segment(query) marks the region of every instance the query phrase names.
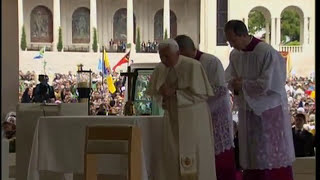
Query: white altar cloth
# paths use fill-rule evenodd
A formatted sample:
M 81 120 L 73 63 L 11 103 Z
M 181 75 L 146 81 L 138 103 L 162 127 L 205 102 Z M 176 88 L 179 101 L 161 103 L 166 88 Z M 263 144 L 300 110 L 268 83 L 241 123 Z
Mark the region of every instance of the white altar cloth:
M 42 116 L 72 116 L 76 115 L 80 116 L 84 115 L 88 115 L 87 108 L 88 110 L 88 103 L 72 103 L 52 104 L 44 105 L 40 103 L 19 103 L 16 110 L 17 112 L 17 118 L 16 122 L 17 126 L 16 141 L 16 180 L 26 180 L 27 175 L 28 171 L 28 166 L 30 158 L 32 144 L 35 130 L 38 119 Z
M 161 175 L 162 146 L 162 117 L 158 116 L 133 116 L 129 117 L 121 116 L 83 116 L 79 117 L 73 116 L 53 116 L 49 117 L 42 117 L 38 120 L 33 140 L 27 180 L 39 180 L 39 171 L 50 171 L 64 173 L 73 173 L 82 174 L 84 169 L 84 157 L 85 135 L 85 129 L 87 125 L 136 125 L 141 128 L 142 134 L 142 158 L 143 170 L 142 174 L 144 180 L 155 180 Z M 98 174 L 126 174 L 127 164 L 127 157 L 122 155 L 99 155 L 98 170 Z

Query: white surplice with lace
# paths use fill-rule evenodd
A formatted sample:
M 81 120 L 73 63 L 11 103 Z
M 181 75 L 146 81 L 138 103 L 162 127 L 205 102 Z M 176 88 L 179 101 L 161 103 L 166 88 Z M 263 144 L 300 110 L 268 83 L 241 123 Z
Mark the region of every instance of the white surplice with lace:
M 230 55 L 230 62 L 226 70 L 226 79 L 228 82 L 234 78 L 243 78 L 242 88 L 238 96 L 235 96 L 235 101 L 239 108 L 239 123 L 238 127 L 239 139 L 240 165 L 245 169 L 270 169 L 291 166 L 295 158 L 290 119 L 288 109 L 288 105 L 287 96 L 285 88 L 286 78 L 286 66 L 283 57 L 273 48 L 268 44 L 260 41 L 253 50 L 245 52 L 234 49 Z M 234 90 L 229 85 L 230 90 Z
M 215 154 L 218 155 L 221 153 L 234 147 L 233 138 L 233 125 L 231 109 L 230 100 L 229 90 L 226 85 L 225 80 L 224 69 L 219 59 L 211 54 L 203 53 L 199 60 L 203 66 L 205 70 L 210 84 L 214 92 L 214 96 L 208 98 L 208 102 L 211 112 L 214 133 L 215 145 Z

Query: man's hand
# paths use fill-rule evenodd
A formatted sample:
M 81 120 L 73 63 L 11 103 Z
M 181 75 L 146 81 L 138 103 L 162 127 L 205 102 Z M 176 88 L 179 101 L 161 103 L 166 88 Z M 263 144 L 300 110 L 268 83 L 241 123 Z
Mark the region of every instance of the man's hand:
M 169 97 L 175 94 L 176 90 L 174 88 L 170 87 L 165 83 L 160 87 L 160 94 L 165 98 Z
M 242 78 L 235 78 L 234 80 L 233 78 L 232 84 L 234 91 L 235 91 L 239 92 L 242 88 Z
M 165 96 L 162 101 L 162 108 L 165 110 L 167 110 L 167 101 L 166 103 L 167 99 Z

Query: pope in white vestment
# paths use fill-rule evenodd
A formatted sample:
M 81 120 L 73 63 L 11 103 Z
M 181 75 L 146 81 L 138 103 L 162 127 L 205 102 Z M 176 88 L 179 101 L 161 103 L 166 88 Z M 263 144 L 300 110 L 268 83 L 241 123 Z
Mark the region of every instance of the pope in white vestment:
M 212 127 L 210 111 L 206 101 L 209 96 L 213 96 L 213 92 L 202 65 L 198 62 L 190 58 L 179 55 L 178 44 L 172 39 L 167 39 L 159 44 L 159 52 L 162 63 L 157 66 L 154 71 L 151 78 L 148 89 L 148 94 L 152 96 L 165 110 L 164 121 L 163 154 L 164 152 L 163 166 L 164 172 L 161 180 L 216 180 L 214 157 L 214 142 L 212 132 Z
M 205 70 L 210 84 L 213 89 L 214 95 L 207 100 L 211 112 L 214 138 L 216 174 L 217 176 L 217 180 L 235 180 L 236 176 L 236 168 L 234 146 L 234 142 L 233 125 L 229 90 L 226 85 L 224 73 L 224 69 L 220 60 L 216 56 L 206 53 L 200 51 L 196 49 L 194 43 L 191 38 L 186 35 L 179 35 L 175 37 L 179 47 L 180 54 L 184 55 L 193 59 L 200 62 Z

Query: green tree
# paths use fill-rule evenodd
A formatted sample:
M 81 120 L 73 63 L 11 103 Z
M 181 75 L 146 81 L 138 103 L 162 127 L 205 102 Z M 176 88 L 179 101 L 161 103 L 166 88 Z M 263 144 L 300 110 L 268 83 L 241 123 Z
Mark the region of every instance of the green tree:
M 21 42 L 20 46 L 22 50 L 25 50 L 27 47 L 26 39 L 26 35 L 24 25 L 22 28 Z
M 63 47 L 62 36 L 62 30 L 60 26 L 59 28 L 59 37 L 57 47 L 57 49 L 59 52 L 62 51 Z
M 168 39 L 168 36 L 167 29 L 165 29 L 164 39 Z
M 294 10 L 285 10 L 281 15 L 281 41 L 284 42 L 285 42 L 286 38 L 287 35 L 290 39 L 289 42 L 294 41 L 300 41 L 300 18 L 298 13 Z
M 94 31 L 93 37 L 93 41 L 92 48 L 94 52 L 97 52 L 98 48 L 97 39 L 97 35 L 96 28 L 93 28 L 93 33 Z
M 137 30 L 137 34 L 136 45 L 136 52 L 140 52 L 141 50 L 141 45 L 140 34 L 140 30 L 138 26 Z
M 255 11 L 251 11 L 249 14 L 248 26 L 248 30 L 250 34 L 254 34 L 259 31 L 261 31 L 264 27 L 265 29 L 266 23 L 266 21 L 264 15 L 259 11 L 253 10 Z

